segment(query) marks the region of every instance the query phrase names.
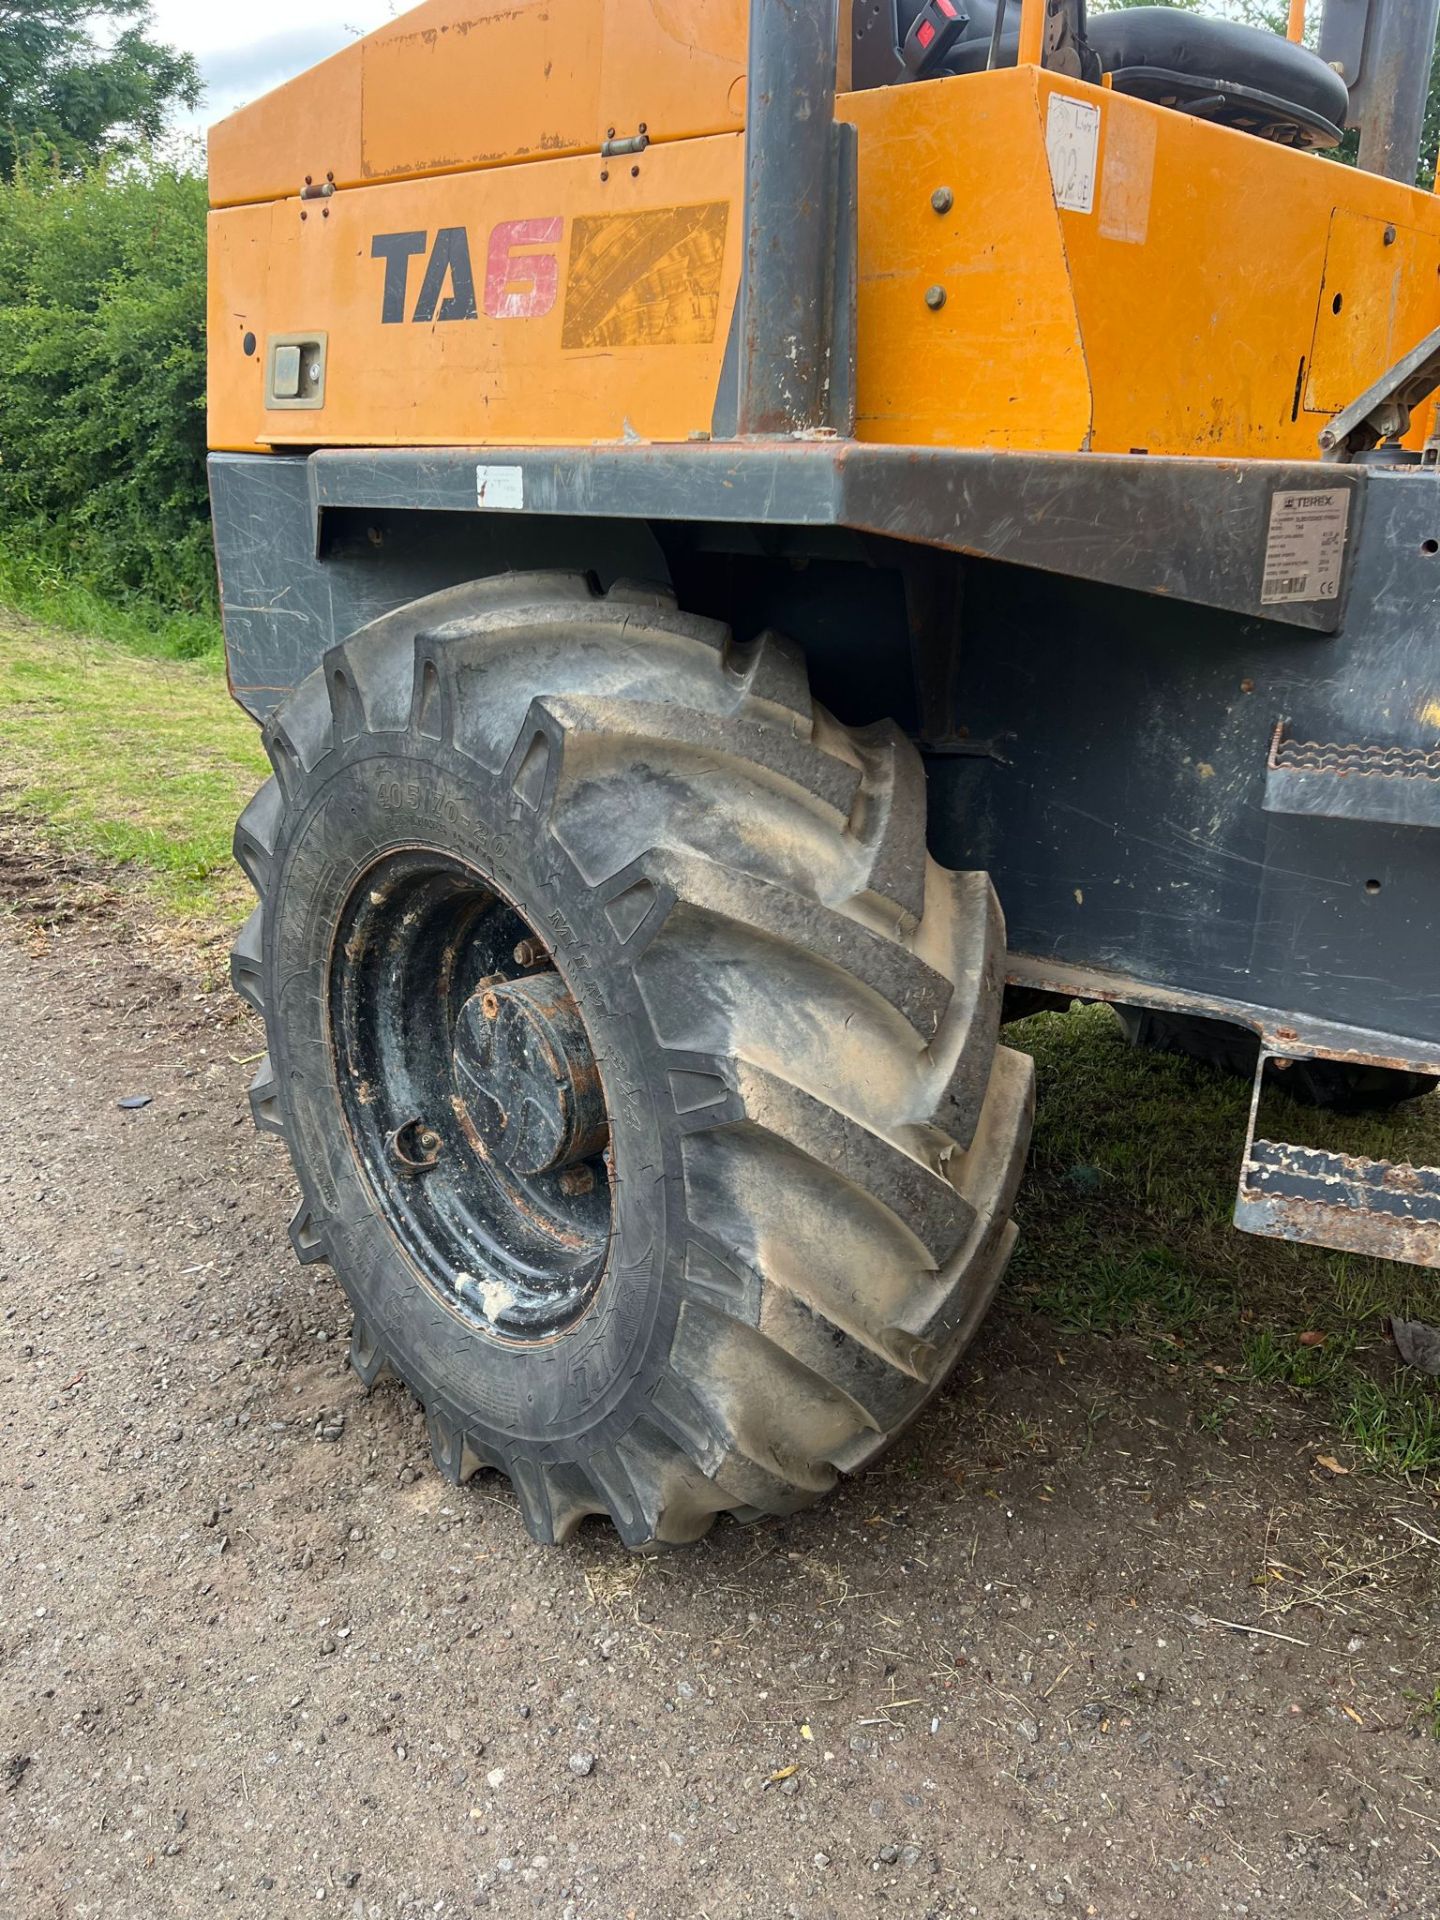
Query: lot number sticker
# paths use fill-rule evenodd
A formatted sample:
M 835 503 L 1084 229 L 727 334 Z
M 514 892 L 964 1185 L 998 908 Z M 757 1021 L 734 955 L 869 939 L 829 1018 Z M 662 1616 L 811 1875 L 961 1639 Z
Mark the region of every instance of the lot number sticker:
M 1347 540 L 1350 494 L 1348 488 L 1318 492 L 1278 492 L 1273 496 L 1262 584 L 1261 605 L 1275 605 L 1332 600 L 1339 596 Z
M 1047 126 L 1047 149 L 1055 199 L 1058 208 L 1089 214 L 1094 210 L 1100 134 L 1100 108 L 1093 104 L 1057 94 L 1050 97 Z

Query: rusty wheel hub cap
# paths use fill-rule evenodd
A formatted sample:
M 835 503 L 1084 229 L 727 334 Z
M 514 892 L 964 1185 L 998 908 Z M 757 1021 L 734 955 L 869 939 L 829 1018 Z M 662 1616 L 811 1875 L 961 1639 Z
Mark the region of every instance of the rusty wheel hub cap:
M 608 1127 L 597 1067 L 579 1010 L 559 972 L 550 969 L 519 980 L 484 983 L 466 1002 L 458 1024 L 454 1060 L 457 1093 L 487 1157 L 528 1179 L 574 1167 L 603 1153 L 608 1143 Z

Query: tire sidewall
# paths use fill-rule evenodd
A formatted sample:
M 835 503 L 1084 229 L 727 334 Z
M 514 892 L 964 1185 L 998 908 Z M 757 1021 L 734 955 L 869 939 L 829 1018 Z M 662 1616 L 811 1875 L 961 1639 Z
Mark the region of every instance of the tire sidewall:
M 675 1112 L 657 1093 L 667 1082 L 636 980 L 634 960 L 604 910 L 623 884 L 588 887 L 548 828 L 548 793 L 536 809 L 523 804 L 507 781 L 439 740 L 389 734 L 337 744 L 313 770 L 285 809 L 268 898 L 265 959 L 273 1057 L 283 1110 L 305 1196 L 328 1257 L 374 1343 L 423 1398 L 482 1445 L 502 1452 L 517 1443 L 582 1454 L 630 1426 L 669 1350 L 676 1292 L 664 1282 L 684 1190 Z M 391 855 L 418 847 L 461 860 L 497 888 L 546 939 L 583 1015 L 601 1070 L 613 1136 L 613 1228 L 605 1268 L 595 1297 L 577 1323 L 543 1341 L 502 1340 L 423 1276 L 391 1228 L 352 1144 L 339 1091 L 330 1009 L 332 954 L 346 907 L 368 872 Z

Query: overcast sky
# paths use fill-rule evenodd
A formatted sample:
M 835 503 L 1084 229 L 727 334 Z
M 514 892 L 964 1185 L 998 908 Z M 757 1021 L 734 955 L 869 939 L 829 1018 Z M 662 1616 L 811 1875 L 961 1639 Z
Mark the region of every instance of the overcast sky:
M 198 121 L 206 126 L 338 50 L 354 37 L 407 10 L 411 0 L 312 0 L 300 7 L 292 0 L 248 0 L 240 7 L 214 5 L 214 0 L 152 0 L 157 36 L 198 56 L 207 84 L 207 100 Z

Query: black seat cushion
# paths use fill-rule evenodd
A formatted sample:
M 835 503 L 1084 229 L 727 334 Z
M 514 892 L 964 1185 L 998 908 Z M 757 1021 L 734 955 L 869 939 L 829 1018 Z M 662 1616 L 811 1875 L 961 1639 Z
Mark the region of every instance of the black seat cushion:
M 1346 121 L 1350 101 L 1345 81 L 1312 51 L 1263 30 L 1157 5 L 1092 16 L 1087 33 L 1089 43 L 1121 90 L 1150 92 L 1150 88 L 1123 86 L 1124 74 L 1146 72 L 1175 75 L 1199 84 L 1214 83 L 1242 88 L 1293 108 L 1339 133 Z
M 1086 41 L 1117 89 L 1307 145 L 1333 145 L 1346 122 L 1349 102 L 1345 82 L 1314 53 L 1269 32 L 1163 5 L 1089 13 Z M 987 66 L 997 0 L 963 0 L 971 24 L 947 64 L 948 73 L 975 72 Z M 1013 65 L 1017 57 L 1021 0 L 1009 0 L 999 57 L 1001 65 Z M 898 0 L 898 22 L 902 39 L 917 15 L 923 0 Z

